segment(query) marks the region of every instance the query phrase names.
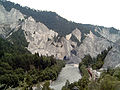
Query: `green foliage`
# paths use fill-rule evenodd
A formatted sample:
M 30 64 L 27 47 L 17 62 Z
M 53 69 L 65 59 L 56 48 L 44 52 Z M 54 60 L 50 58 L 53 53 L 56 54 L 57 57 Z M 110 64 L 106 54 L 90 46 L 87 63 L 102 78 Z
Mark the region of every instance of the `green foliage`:
M 43 86 L 42 90 L 53 90 L 48 86 L 50 86 L 50 82 L 48 81 L 47 80 Z
M 63 61 L 61 60 L 57 60 L 52 56 L 48 57 L 44 56 L 39 56 L 39 53 L 31 54 L 24 48 L 23 48 L 17 44 L 15 45 L 12 44 L 6 40 L 0 38 L 0 82 L 1 88 L 5 88 L 3 89 L 10 87 L 15 88 L 13 87 L 18 87 L 18 86 L 24 89 L 25 90 L 32 87 L 32 85 L 38 83 L 38 82 L 42 82 L 46 80 L 55 80 L 57 77 L 62 68 L 65 65 Z
M 67 85 L 63 86 L 62 90 L 73 90 L 75 86 L 76 87 L 79 89 L 77 90 L 119 90 L 120 86 L 120 70 L 119 68 L 115 69 L 110 69 L 110 68 L 106 71 L 101 74 L 100 78 L 94 81 L 95 80 L 91 80 L 90 82 L 89 78 L 89 74 L 87 69 L 88 67 L 92 67 L 94 69 L 100 69 L 104 63 L 104 60 L 107 54 L 111 48 L 108 48 L 108 50 L 105 50 L 95 58 L 91 58 L 91 56 L 89 55 L 85 55 L 85 57 L 83 58 L 81 63 L 79 63 L 79 69 L 82 76 L 82 78 L 77 82 L 72 83 L 66 86 Z
M 92 61 L 92 59 L 90 55 L 85 55 L 85 57 L 83 58 L 81 63 L 83 64 L 87 67 L 91 65 Z M 79 67 L 80 67 L 80 66 L 79 65 Z
M 95 64 L 92 65 L 92 68 L 95 69 L 100 69 L 103 65 L 104 63 L 105 62 L 100 59 L 98 59 Z
M 0 58 L 6 54 L 9 53 L 9 55 L 12 54 L 19 54 L 28 53 L 26 54 L 30 53 L 26 48 L 15 45 L 12 44 L 6 40 L 0 37 Z
M 88 77 L 84 75 L 78 82 L 73 82 L 75 83 L 68 84 L 64 86 L 63 86 L 62 90 L 73 90 L 74 87 L 77 87 L 78 89 L 79 90 L 119 90 L 120 88 L 120 79 L 119 75 L 120 77 L 119 71 L 120 73 L 120 68 L 115 68 L 117 69 L 110 69 L 106 71 L 105 71 L 101 74 L 100 78 L 94 81 L 94 80 L 89 81 Z
M 6 89 L 6 85 L 4 84 L 0 84 L 0 90 L 5 90 Z
M 115 90 L 115 87 L 114 87 L 117 83 L 118 85 L 118 82 L 115 77 L 112 76 L 108 74 L 107 74 L 102 78 L 101 78 L 100 83 L 99 87 L 100 85 L 100 90 Z
M 90 81 L 87 87 L 88 90 L 100 90 L 99 85 L 100 84 L 94 81 Z
M 108 49 L 101 52 L 101 54 L 98 54 L 96 59 L 95 57 L 93 60 L 94 62 L 92 64 L 92 68 L 95 69 L 99 69 L 103 66 L 104 62 L 104 60 L 107 54 L 112 48 L 113 47 L 108 47 Z
M 28 46 L 28 43 L 25 37 L 23 30 L 21 28 L 17 31 L 12 33 L 12 34 L 8 39 L 9 41 L 14 43 L 14 45 L 20 46 L 23 47 L 21 46 L 26 47 Z
M 93 81 L 89 81 L 89 74 L 87 69 L 88 67 L 92 67 L 94 69 L 100 69 L 104 63 L 104 60 L 107 54 L 111 48 L 108 48 L 108 50 L 105 50 L 95 58 L 91 58 L 91 56 L 89 55 L 85 55 L 85 57 L 83 58 L 81 63 L 79 63 L 79 69 L 82 76 L 82 77 L 83 78 L 78 81 L 78 85 L 73 84 L 75 83 L 68 85 L 71 87 L 70 90 L 73 90 L 71 89 L 75 86 L 79 87 L 80 90 L 99 90 L 100 87 L 98 82 L 93 83 L 95 82 Z M 103 90 L 105 89 L 100 89 Z
M 24 54 L 22 55 L 16 55 L 6 56 L 1 59 L 0 68 L 1 72 L 0 70 L 0 83 L 2 84 L 6 84 L 8 86 L 13 86 L 15 87 L 19 85 L 19 81 L 23 81 L 24 79 L 25 78 L 26 78 L 25 81 L 28 86 L 32 86 L 30 85 L 35 84 L 38 82 L 41 82 L 45 80 L 55 80 L 57 77 L 59 73 L 64 65 L 64 62 L 59 60 L 55 60 L 53 57 L 49 57 L 41 56 L 42 57 L 36 56 L 38 54 L 33 55 L 29 54 Z M 14 84 L 15 82 L 15 86 Z M 41 63 L 38 63 L 39 62 Z
M 115 73 L 112 73 L 115 78 L 116 76 L 119 81 L 120 79 L 120 68 L 116 68 L 114 72 Z
M 80 70 L 80 72 L 82 76 L 85 76 L 89 78 L 89 74 L 87 70 L 85 65 L 83 65 L 79 68 Z
M 111 47 L 108 47 L 108 49 L 101 52 L 101 54 L 98 54 L 96 58 L 93 58 L 89 55 L 85 55 L 85 57 L 83 58 L 81 63 L 79 63 L 79 67 L 80 71 L 81 71 L 81 66 L 84 65 L 87 67 L 85 68 L 92 67 L 94 69 L 99 69 L 103 66 L 104 62 L 104 60 L 107 54 L 111 49 Z M 82 73 L 83 72 L 81 72 L 81 73 Z
M 83 90 L 87 88 L 89 81 L 88 76 L 83 76 L 82 79 L 79 80 L 78 83 L 80 90 Z
M 70 90 L 69 87 L 70 83 L 67 79 L 65 85 L 65 86 L 62 87 L 62 90 Z
M 89 83 L 90 82 L 87 76 L 83 76 L 82 79 L 81 79 L 77 82 L 71 83 L 70 85 L 69 81 L 66 81 L 65 87 L 64 85 L 62 88 L 62 90 L 72 90 L 76 87 L 80 90 L 86 90 Z
M 76 22 L 69 21 L 60 16 L 54 12 L 48 11 L 50 12 L 46 11 L 42 11 L 31 9 L 28 7 L 23 7 L 18 4 L 13 3 L 9 1 L 3 2 L 1 0 L 1 3 L 5 8 L 8 12 L 9 11 L 13 8 L 17 9 L 18 10 L 28 17 L 31 16 L 38 22 L 40 22 L 44 24 L 50 29 L 54 30 L 60 34 L 60 36 L 64 36 L 70 33 L 75 29 L 77 28 L 80 29 L 81 33 L 82 31 L 82 41 L 85 37 L 84 33 L 85 34 L 89 33 L 90 30 L 92 30 L 92 32 L 98 36 L 100 34 L 94 31 L 95 27 L 95 26 L 88 24 L 74 23 Z
M 17 9 L 18 10 L 23 13 L 23 14 L 27 16 L 27 17 L 25 17 L 26 19 L 28 17 L 31 16 L 38 22 L 40 22 L 44 24 L 50 29 L 54 30 L 60 34 L 60 36 L 64 36 L 70 33 L 75 29 L 77 28 L 80 29 L 81 33 L 82 31 L 82 41 L 85 37 L 84 33 L 85 34 L 89 33 L 90 29 L 95 35 L 100 36 L 100 34 L 96 32 L 94 31 L 96 30 L 94 30 L 96 26 L 88 24 L 74 23 L 76 22 L 69 21 L 60 16 L 54 12 L 48 11 L 50 12 L 46 11 L 41 11 L 33 9 L 31 9 L 28 7 L 23 7 L 18 4 L 12 3 L 14 2 L 7 1 L 3 2 L 5 1 L 0 1 L 0 5 L 1 3 L 5 8 L 8 12 L 9 11 L 13 8 Z M 110 27 L 110 33 L 118 33 L 118 30 L 112 27 L 111 29 Z M 102 29 L 103 28 L 105 27 L 102 26 L 97 26 Z
M 67 89 L 70 83 L 67 79 L 66 81 L 65 86 Z

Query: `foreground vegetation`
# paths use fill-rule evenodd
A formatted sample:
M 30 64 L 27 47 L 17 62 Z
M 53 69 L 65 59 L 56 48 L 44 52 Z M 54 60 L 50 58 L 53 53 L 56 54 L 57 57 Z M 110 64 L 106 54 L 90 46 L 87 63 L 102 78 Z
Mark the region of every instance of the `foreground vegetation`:
M 85 76 L 81 77 L 83 78 L 81 79 L 77 82 L 71 83 L 71 84 L 67 81 L 65 85 L 62 89 L 63 90 L 74 90 L 74 89 L 76 86 L 78 90 L 119 90 L 120 88 L 120 68 L 115 68 L 117 69 L 108 69 L 108 70 L 103 72 L 98 80 L 94 81 L 94 80 L 89 81 L 91 80 L 87 79 L 89 78 Z
M 104 62 L 104 60 L 107 54 L 111 48 L 108 48 L 108 50 L 105 50 L 95 58 L 91 58 L 91 56 L 90 55 L 86 55 L 82 60 L 82 61 L 79 65 L 80 72 L 82 76 L 82 78 L 77 82 L 71 83 L 71 85 L 67 79 L 65 86 L 63 86 L 62 90 L 119 90 L 120 88 L 120 68 L 117 68 L 113 69 L 109 68 L 106 70 L 101 72 L 101 74 L 99 78 L 95 80 L 93 79 L 90 80 L 89 78 L 90 76 L 87 69 L 88 67 L 92 67 L 94 70 L 98 70 L 103 66 Z
M 109 51 L 113 48 L 112 47 L 108 47 L 108 49 L 101 52 L 101 54 L 98 54 L 96 58 L 93 58 L 89 55 L 85 55 L 85 57 L 83 58 L 81 63 L 79 63 L 79 67 L 80 71 L 82 70 L 80 69 L 82 65 L 83 68 L 83 64 L 86 68 L 91 67 L 95 70 L 99 69 L 103 66 L 104 62 L 104 60 Z M 83 72 L 81 72 L 81 73 L 82 73 Z
M 57 77 L 59 73 L 64 65 L 64 63 L 63 61 L 54 59 L 54 57 L 53 56 L 47 57 L 43 56 L 39 56 L 39 54 L 37 53 L 33 55 L 28 52 L 23 46 L 22 48 L 12 44 L 9 42 L 1 38 L 0 39 L 0 90 L 5 89 L 9 87 L 15 88 L 16 87 L 24 88 L 22 89 L 25 90 L 32 87 L 33 85 L 39 83 L 37 82 L 42 82 L 46 80 L 55 80 Z

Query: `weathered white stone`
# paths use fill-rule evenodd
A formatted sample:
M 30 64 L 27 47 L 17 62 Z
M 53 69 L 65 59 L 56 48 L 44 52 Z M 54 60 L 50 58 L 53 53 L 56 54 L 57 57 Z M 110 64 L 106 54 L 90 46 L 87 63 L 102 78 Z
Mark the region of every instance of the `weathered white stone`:
M 19 23 L 23 21 L 20 20 L 24 20 L 24 15 L 20 12 L 17 10 L 13 8 L 12 8 L 10 12 L 6 11 L 4 7 L 1 5 L 0 6 L 0 34 L 2 37 L 7 38 L 14 32 L 18 30 L 20 26 Z
M 15 9 L 13 7 L 13 10 L 12 8 L 10 12 L 6 11 L 4 7 L 1 5 L 0 6 L 0 24 L 10 24 L 18 22 L 20 20 L 24 19 L 24 15 L 22 13 Z
M 110 50 L 105 59 L 104 62 L 103 68 L 113 68 L 120 67 L 120 42 L 116 42 L 116 43 L 111 50 Z M 119 39 L 118 41 L 120 41 Z
M 95 31 L 97 32 L 102 36 L 110 41 L 115 42 L 120 39 L 120 31 L 116 31 L 119 33 L 110 33 L 110 28 L 104 28 L 100 29 L 99 27 L 96 27 Z
M 69 40 L 70 40 L 70 39 L 72 35 L 73 34 L 68 34 L 67 36 L 66 34 L 66 39 Z
M 86 35 L 86 38 L 84 39 L 82 44 L 78 47 L 77 52 L 78 56 L 81 58 L 85 57 L 83 56 L 89 54 L 93 57 L 95 57 L 99 54 L 104 50 L 108 48 L 108 47 L 112 45 L 112 43 L 111 43 L 105 39 L 104 39 L 100 37 L 95 36 L 91 31 L 90 34 Z
M 81 34 L 80 30 L 76 28 L 76 29 L 72 31 L 72 33 L 79 41 L 80 43 L 81 41 Z
M 64 37 L 58 37 L 58 36 L 58 33 L 52 30 L 50 30 L 43 24 L 39 22 L 37 22 L 31 17 L 27 18 L 29 19 L 24 19 L 24 15 L 17 10 L 12 8 L 10 12 L 6 11 L 4 7 L 0 5 L 0 36 L 2 36 L 6 38 L 10 36 L 13 32 L 17 31 L 21 26 L 24 31 L 25 37 L 27 41 L 29 44 L 27 48 L 30 52 L 34 53 L 38 52 L 39 54 L 51 56 L 52 55 L 59 59 L 63 59 L 65 55 L 66 56 L 70 58 L 70 63 L 73 62 L 79 63 L 84 56 L 84 55 L 89 54 L 93 57 L 96 57 L 102 51 L 106 49 L 110 46 L 112 45 L 109 41 L 115 42 L 116 41 L 119 39 L 120 39 L 120 32 L 119 32 L 116 34 L 111 34 L 109 29 L 105 28 L 100 29 L 98 28 L 95 29 L 95 31 L 99 33 L 99 34 L 104 37 L 98 37 L 95 35 L 90 31 L 90 34 L 87 34 L 85 39 L 84 39 L 82 44 L 78 47 L 77 46 L 77 42 L 74 42 L 70 40 L 71 36 L 74 35 L 81 43 L 81 34 L 80 30 L 76 28 L 77 29 L 73 30 L 69 35 L 66 35 L 65 39 Z M 119 64 L 118 60 L 119 58 L 119 54 L 115 53 L 114 57 L 118 58 L 117 59 L 116 63 L 112 66 L 114 67 L 117 63 Z M 71 50 L 75 50 L 77 55 L 77 56 L 72 53 L 71 54 Z M 58 41 L 57 42 L 58 38 L 61 39 Z M 116 49 L 112 51 L 118 51 Z M 57 36 L 57 40 L 55 40 L 56 38 Z M 111 57 L 107 56 L 110 58 L 113 58 Z M 112 60 L 110 63 L 113 62 Z M 110 60 L 109 58 L 108 62 Z M 119 50 L 118 47 L 117 49 Z
M 41 55 L 46 55 L 50 56 L 53 55 L 57 58 L 59 59 L 63 59 L 64 57 L 64 56 L 68 55 L 66 56 L 70 56 L 70 52 L 72 49 L 70 41 L 65 39 L 66 38 L 62 38 L 61 41 L 62 42 L 55 42 L 54 38 L 58 36 L 58 33 L 53 31 L 54 30 L 49 30 L 45 25 L 39 22 L 38 23 L 31 17 L 29 17 L 29 18 L 25 20 L 25 21 L 22 25 L 22 29 L 24 30 L 25 36 L 27 40 L 28 43 L 29 41 L 28 50 L 31 51 L 33 53 L 37 52 Z

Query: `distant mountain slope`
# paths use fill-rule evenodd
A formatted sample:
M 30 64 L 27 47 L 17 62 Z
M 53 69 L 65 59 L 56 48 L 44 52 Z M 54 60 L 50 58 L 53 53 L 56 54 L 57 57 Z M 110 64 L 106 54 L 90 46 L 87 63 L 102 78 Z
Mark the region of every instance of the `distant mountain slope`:
M 29 8 L 30 7 L 23 7 L 18 4 L 13 3 L 13 2 L 2 0 L 0 1 L 0 5 L 1 4 L 4 6 L 7 11 L 9 11 L 13 8 L 18 9 L 16 10 L 20 10 L 20 12 L 24 14 L 28 17 L 31 16 L 38 22 L 40 22 L 44 24 L 50 29 L 54 30 L 54 31 L 59 33 L 60 36 L 64 36 L 70 33 L 75 29 L 77 28 L 81 31 L 82 39 L 81 37 L 82 41 L 85 37 L 84 33 L 85 34 L 88 34 L 90 31 L 90 29 L 93 33 L 94 34 L 98 36 L 101 36 L 101 34 L 95 31 L 95 28 L 98 27 L 102 29 L 103 29 L 106 27 L 100 26 L 96 26 L 88 24 L 74 23 L 76 22 L 69 21 L 62 17 L 57 14 L 57 13 L 49 11 L 41 11 Z M 111 33 L 117 32 L 118 30 L 114 28 L 107 28 L 108 29 L 109 29 Z
M 16 45 L 23 47 L 27 47 L 27 48 L 31 53 L 35 53 L 37 52 L 40 54 L 48 56 L 54 55 L 54 57 L 61 59 L 72 59 L 71 61 L 73 62 L 73 60 L 76 61 L 72 58 L 78 58 L 76 62 L 81 61 L 80 58 L 83 58 L 85 54 L 89 54 L 94 57 L 98 54 L 103 50 L 114 44 L 116 41 L 120 39 L 120 31 L 114 28 L 109 28 L 101 26 L 96 26 L 88 24 L 82 24 L 69 21 L 63 18 L 54 12 L 42 11 L 31 9 L 27 7 L 23 7 L 18 4 L 15 4 L 9 1 L 1 0 L 0 3 L 0 12 L 1 18 L 0 16 L 0 21 L 2 21 L 0 24 L 0 36 L 7 38 L 9 41 Z M 8 14 L 10 15 L 6 15 L 6 13 Z M 91 33 L 93 34 L 88 34 Z
M 20 10 L 20 12 L 21 12 L 26 15 L 28 16 L 26 17 L 32 16 L 35 20 L 45 24 L 49 29 L 52 29 L 59 33 L 60 35 L 65 36 L 65 35 L 70 33 L 75 29 L 77 28 L 81 30 L 82 33 L 89 33 L 90 30 L 94 30 L 94 26 L 89 24 L 82 24 L 69 21 L 63 18 L 54 12 L 49 11 L 51 12 L 45 11 L 40 11 L 28 8 L 29 7 L 23 7 L 18 4 L 15 4 L 9 1 L 5 1 L 4 3 L 4 1 L 0 1 L 0 3 L 4 6 L 7 11 L 9 11 L 13 8 Z
M 113 47 L 109 52 L 106 57 L 104 63 L 103 68 L 113 68 L 120 67 L 120 40 L 119 40 L 117 41 L 116 42 L 116 43 Z
M 40 57 L 38 53 L 32 54 L 25 48 L 20 46 L 15 45 L 5 39 L 4 39 L 0 37 L 0 90 L 8 90 L 6 89 L 11 88 L 13 90 L 13 88 L 17 90 L 29 90 L 29 88 L 36 84 L 40 82 L 44 82 L 48 80 L 56 80 L 56 77 L 57 79 L 59 73 L 64 65 L 65 65 L 63 61 L 61 60 L 57 60 L 52 57 L 54 56 L 49 57 L 41 56 Z
M 103 38 L 99 37 L 98 37 L 95 35 L 90 31 L 90 34 L 87 34 L 86 38 L 84 39 L 82 44 L 77 48 L 77 52 L 79 53 L 77 53 L 80 58 L 84 58 L 84 56 L 89 54 L 92 58 L 95 57 L 103 51 L 108 49 L 107 48 L 112 46 L 113 44 L 107 40 Z

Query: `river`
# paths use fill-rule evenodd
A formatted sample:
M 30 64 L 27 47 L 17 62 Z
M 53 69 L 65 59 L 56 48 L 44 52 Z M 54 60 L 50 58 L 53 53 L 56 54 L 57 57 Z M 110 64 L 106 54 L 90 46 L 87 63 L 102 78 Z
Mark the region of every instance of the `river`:
M 61 71 L 57 79 L 58 80 L 53 81 L 50 86 L 52 88 L 55 90 L 61 90 L 64 85 L 65 85 L 67 79 L 68 80 L 69 80 L 70 83 L 72 83 L 79 80 L 80 78 L 81 80 L 81 76 L 79 72 L 78 65 L 79 64 L 66 64 L 65 66 Z

